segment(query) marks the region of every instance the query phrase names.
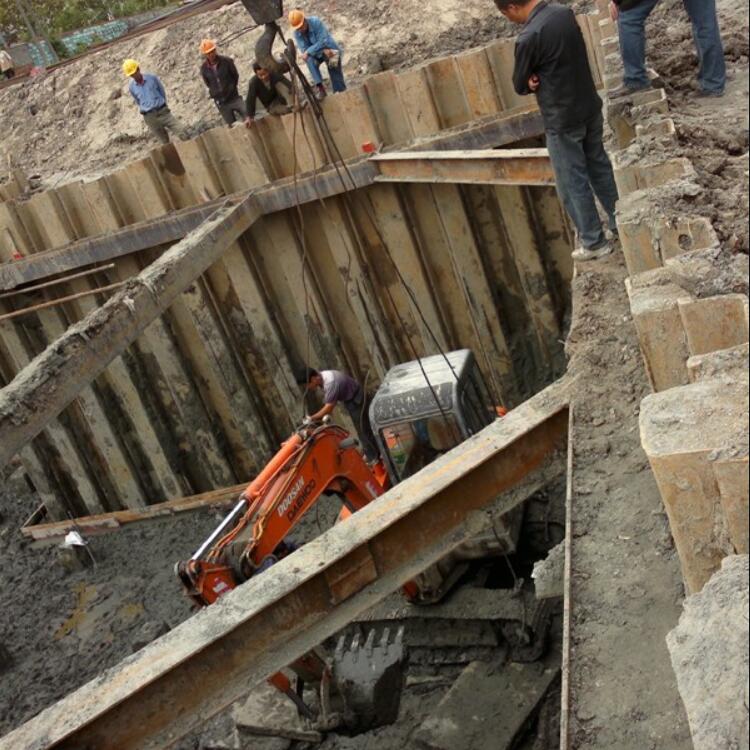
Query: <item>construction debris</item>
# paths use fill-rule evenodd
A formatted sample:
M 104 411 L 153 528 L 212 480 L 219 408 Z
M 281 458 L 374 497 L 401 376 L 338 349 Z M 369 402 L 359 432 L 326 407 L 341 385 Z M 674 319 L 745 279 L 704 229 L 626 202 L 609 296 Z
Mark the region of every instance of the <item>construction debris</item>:
M 700 592 L 687 598 L 679 624 L 668 636 L 667 640 L 681 696 L 686 709 L 695 750 L 716 750 L 720 748 L 746 748 L 750 739 L 750 720 L 748 712 L 748 682 L 750 675 L 750 630 L 748 626 L 749 584 L 748 555 L 725 557 L 721 566 Z
M 456 681 L 433 715 L 424 722 L 417 734 L 418 743 L 430 750 L 510 750 L 519 733 L 539 706 L 547 691 L 559 675 L 559 654 L 553 654 L 545 662 L 530 665 L 472 662 Z

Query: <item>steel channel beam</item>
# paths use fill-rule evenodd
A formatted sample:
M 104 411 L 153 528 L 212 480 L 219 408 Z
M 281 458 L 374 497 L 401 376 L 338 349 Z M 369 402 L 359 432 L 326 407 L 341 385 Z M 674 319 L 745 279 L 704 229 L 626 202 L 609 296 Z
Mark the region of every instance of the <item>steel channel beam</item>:
M 171 631 L 48 709 L 0 740 L 0 750 L 63 748 L 107 750 L 147 750 L 169 746 L 244 695 L 257 683 L 305 653 L 486 526 L 490 514 L 506 511 L 521 501 L 518 493 L 505 494 L 566 447 L 569 381 L 559 381 L 358 513 Z
M 24 284 L 76 269 L 178 241 L 208 218 L 227 198 L 217 200 L 171 213 L 163 217 L 130 225 L 106 235 L 86 238 L 61 247 L 33 254 L 22 259 L 0 265 L 0 291 L 10 290 Z M 239 200 L 253 193 L 264 214 L 290 209 L 299 202 L 303 204 L 339 195 L 348 190 L 354 190 L 373 185 L 379 172 L 367 156 L 346 161 L 347 171 L 329 166 L 314 174 L 301 174 L 296 181 L 290 178 L 279 180 L 257 189 L 228 196 L 234 200 Z M 530 109 L 523 109 L 511 115 L 507 113 L 478 120 L 472 125 L 444 131 L 440 135 L 401 145 L 402 149 L 420 151 L 486 148 L 501 146 L 538 136 L 544 132 L 540 112 Z
M 375 182 L 475 184 L 487 185 L 551 186 L 556 183 L 548 151 L 541 149 L 512 149 L 469 151 L 435 151 L 419 153 L 388 153 L 372 157 L 380 172 Z

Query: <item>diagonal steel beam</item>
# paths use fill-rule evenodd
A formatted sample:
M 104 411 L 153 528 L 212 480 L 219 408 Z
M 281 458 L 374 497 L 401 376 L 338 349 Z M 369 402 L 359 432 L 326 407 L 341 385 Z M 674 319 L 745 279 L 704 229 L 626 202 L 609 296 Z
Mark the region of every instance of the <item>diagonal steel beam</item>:
M 103 305 L 72 326 L 27 365 L 0 393 L 0 467 L 4 466 L 26 443 L 32 439 L 161 314 L 262 215 L 253 197 L 237 202 L 228 201 L 196 229 L 132 279 Z
M 520 502 L 523 496 L 509 491 L 566 449 L 569 383 L 561 380 L 358 513 L 178 627 L 75 692 L 0 740 L 0 750 L 63 748 L 107 750 L 147 750 L 168 746 L 244 695 L 262 679 L 289 664 L 486 526 L 492 514 L 506 512 Z
M 380 172 L 375 182 L 477 184 L 535 186 L 550 186 L 555 184 L 555 177 L 547 149 L 531 149 L 473 150 L 383 153 L 372 157 Z

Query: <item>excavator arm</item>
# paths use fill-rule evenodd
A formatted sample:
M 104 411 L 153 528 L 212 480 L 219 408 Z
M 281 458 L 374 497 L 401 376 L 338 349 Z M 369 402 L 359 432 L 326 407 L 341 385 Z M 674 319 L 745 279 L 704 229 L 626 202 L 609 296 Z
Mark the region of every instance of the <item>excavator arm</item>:
M 359 510 L 384 493 L 385 475 L 379 476 L 369 468 L 346 431 L 332 424 L 304 426 L 291 437 L 243 493 L 232 513 L 188 562 L 178 563 L 177 572 L 193 600 L 201 606 L 209 605 L 236 586 L 269 567 L 294 549 L 285 540 L 304 515 L 325 494 L 335 494 L 341 499 L 344 507 L 343 517 Z

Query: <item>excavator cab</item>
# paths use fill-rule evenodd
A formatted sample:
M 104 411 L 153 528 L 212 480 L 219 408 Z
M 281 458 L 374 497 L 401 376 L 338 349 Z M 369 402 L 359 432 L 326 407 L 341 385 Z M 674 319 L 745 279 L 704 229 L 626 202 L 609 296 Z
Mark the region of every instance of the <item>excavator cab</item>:
M 386 375 L 371 404 L 370 421 L 392 484 L 396 484 L 424 468 L 434 460 L 489 425 L 496 418 L 496 410 L 472 351 L 464 349 L 443 355 L 436 355 L 395 366 Z
M 370 420 L 389 478 L 394 485 L 423 469 L 436 459 L 491 424 L 502 411 L 494 404 L 473 353 L 464 349 L 397 365 L 387 373 L 371 404 Z M 423 573 L 404 590 L 412 603 L 425 604 L 440 600 L 466 571 L 470 560 L 508 554 L 515 551 L 520 532 L 523 510 L 521 506 L 497 519 L 485 533 L 465 543 Z

